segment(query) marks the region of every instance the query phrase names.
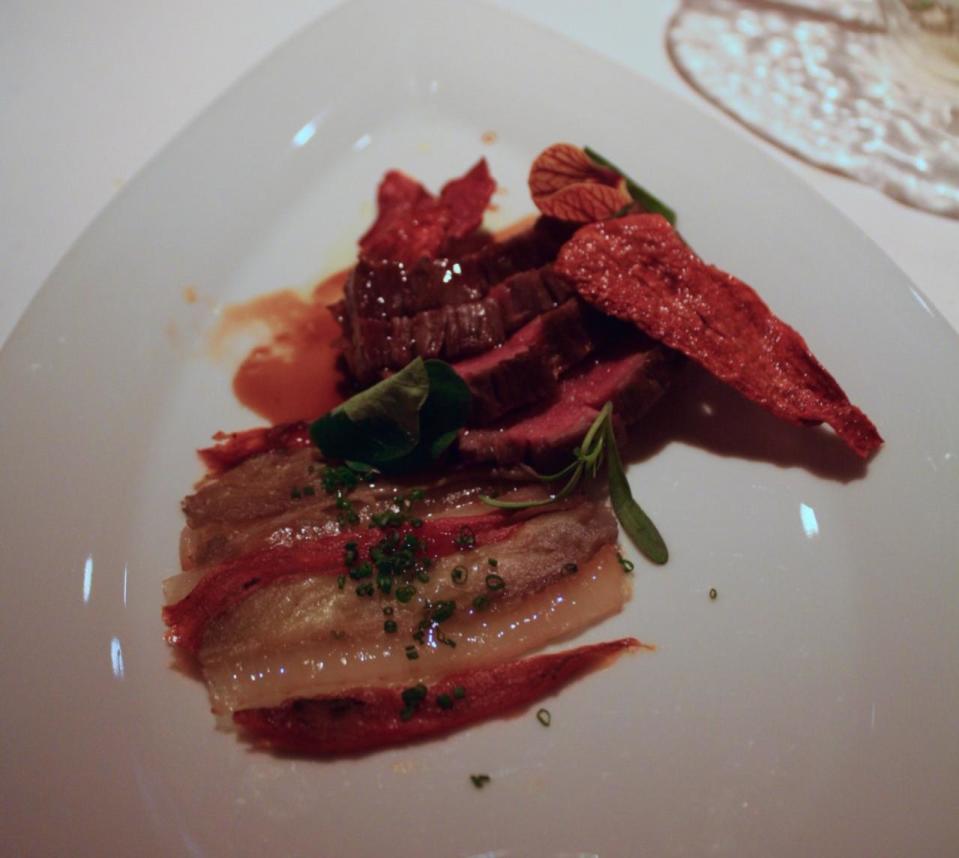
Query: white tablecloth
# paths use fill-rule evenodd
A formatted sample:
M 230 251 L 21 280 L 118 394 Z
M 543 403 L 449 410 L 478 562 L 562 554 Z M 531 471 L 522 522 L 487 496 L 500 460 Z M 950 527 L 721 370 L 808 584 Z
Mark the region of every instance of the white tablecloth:
M 5 0 L 0 6 L 0 267 L 0 345 L 4 341 L 60 258 L 94 217 L 151 157 L 243 73 L 332 5 L 336 0 L 203 0 L 141 0 L 126 4 L 111 0 Z M 955 328 L 959 330 L 959 223 L 911 210 L 866 187 L 803 165 L 765 143 L 761 144 L 844 212 L 895 260 Z M 678 0 L 497 0 L 501 5 L 566 35 L 666 86 L 704 111 L 718 113 L 689 89 L 674 72 L 663 49 L 664 27 Z

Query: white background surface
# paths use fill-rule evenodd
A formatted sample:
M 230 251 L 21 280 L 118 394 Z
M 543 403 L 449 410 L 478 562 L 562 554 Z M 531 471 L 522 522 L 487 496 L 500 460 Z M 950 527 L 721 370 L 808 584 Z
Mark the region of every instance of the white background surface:
M 379 22 L 378 62 L 361 62 L 368 17 L 345 13 L 349 27 L 312 30 L 215 111 L 116 203 L 59 273 L 0 363 L 0 536 L 4 574 L 0 576 L 0 735 L 11 737 L 0 760 L 0 803 L 13 836 L 0 851 L 41 855 L 316 854 L 319 843 L 332 855 L 630 855 L 642 855 L 829 856 L 951 855 L 959 841 L 957 731 L 959 500 L 959 413 L 954 378 L 958 341 L 916 302 L 891 264 L 799 182 L 674 100 L 523 27 L 475 26 L 459 44 L 447 21 L 430 31 L 453 39 L 396 37 L 398 22 Z M 566 690 L 547 734 L 531 718 L 481 726 L 449 741 L 329 767 L 239 752 L 232 736 L 213 731 L 202 686 L 171 670 L 157 611 L 160 576 L 176 564 L 177 499 L 197 473 L 189 449 L 232 418 L 228 370 L 171 348 L 164 320 L 189 321 L 196 311 L 170 283 L 209 283 L 214 299 L 231 300 L 263 282 L 310 282 L 318 258 L 303 233 L 331 236 L 343 213 L 328 203 L 369 182 L 394 160 L 444 175 L 476 138 L 492 107 L 501 133 L 503 182 L 517 188 L 530 152 L 585 115 L 573 133 L 638 140 L 649 127 L 646 163 L 677 201 L 696 247 L 768 286 L 771 301 L 821 344 L 824 360 L 862 399 L 890 442 L 861 480 L 810 432 L 745 413 L 738 397 L 685 399 L 701 420 L 642 464 L 642 497 L 655 498 L 657 523 L 676 538 L 669 574 L 638 574 L 630 609 L 589 634 L 612 637 L 636 632 L 662 646 L 655 658 L 633 659 Z M 317 92 L 361 111 L 330 114 L 331 129 L 290 157 L 290 136 L 316 108 Z M 659 50 L 660 29 L 615 30 L 621 47 L 648 57 Z M 68 121 L 50 104 L 49 129 L 101 129 L 118 107 Z M 405 92 L 388 48 L 436 73 Z M 498 786 L 477 796 L 463 774 L 487 769 Z M 49 63 L 76 47 L 68 29 L 43 52 Z M 357 151 L 350 145 L 377 120 L 391 132 Z M 521 69 L 522 48 L 566 67 Z M 529 86 L 503 107 L 502 93 L 525 72 Z M 491 34 L 503 56 L 488 59 L 479 31 Z M 184 93 L 190 74 L 162 54 Z M 43 248 L 45 219 L 23 236 Z M 604 701 L 604 730 L 595 731 L 595 701 Z M 106 75 L 122 91 L 126 78 L 118 65 Z M 67 186 L 48 211 L 66 212 Z M 144 135 L 151 152 L 167 132 Z M 100 167 L 106 148 L 86 153 Z
M 112 0 L 4 0 L 0 9 L 0 344 L 4 341 L 57 262 L 95 216 L 158 151 L 234 81 L 335 2 L 331 0 L 283 0 L 274 4 L 255 0 L 142 0 L 127 4 Z M 847 215 L 892 257 L 954 326 L 959 329 L 959 223 L 909 209 L 864 186 L 812 168 L 777 152 L 778 157 Z M 663 32 L 677 0 L 606 0 L 587 4 L 571 0 L 501 0 L 499 4 L 568 36 L 662 84 L 707 112 L 720 114 L 680 81 L 663 50 Z M 833 284 L 810 283 L 810 288 L 836 288 Z M 582 142 L 588 142 L 588 131 L 576 128 Z M 490 62 L 495 62 L 496 45 L 490 45 Z

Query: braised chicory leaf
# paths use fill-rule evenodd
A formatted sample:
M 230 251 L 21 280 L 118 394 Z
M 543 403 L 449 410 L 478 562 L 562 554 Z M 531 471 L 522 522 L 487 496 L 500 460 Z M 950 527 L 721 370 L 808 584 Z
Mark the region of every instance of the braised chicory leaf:
M 583 150 L 590 159 L 599 165 L 615 172 L 625 180 L 627 191 L 632 199 L 637 202 L 647 211 L 661 214 L 670 224 L 675 225 L 676 217 L 674 210 L 638 184 L 614 164 L 588 146 L 584 146 Z
M 393 472 L 424 466 L 439 457 L 455 439 L 458 430 L 465 424 L 471 405 L 470 390 L 451 367 L 442 361 L 417 358 L 400 371 L 356 395 L 313 423 L 310 428 L 312 440 L 328 458 L 345 460 Z

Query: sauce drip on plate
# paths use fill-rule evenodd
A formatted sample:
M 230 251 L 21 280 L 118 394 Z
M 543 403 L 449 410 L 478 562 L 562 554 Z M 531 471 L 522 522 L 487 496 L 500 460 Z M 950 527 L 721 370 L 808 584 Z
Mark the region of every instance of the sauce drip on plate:
M 310 298 L 304 298 L 292 290 L 275 292 L 226 308 L 219 333 L 230 333 L 256 323 L 266 324 L 271 334 L 270 342 L 255 347 L 240 364 L 233 379 L 233 392 L 241 403 L 274 424 L 299 420 L 311 420 L 325 413 L 343 400 L 341 389 L 342 379 L 336 367 L 340 329 L 327 307 L 341 297 L 349 269 L 334 274 L 319 283 Z

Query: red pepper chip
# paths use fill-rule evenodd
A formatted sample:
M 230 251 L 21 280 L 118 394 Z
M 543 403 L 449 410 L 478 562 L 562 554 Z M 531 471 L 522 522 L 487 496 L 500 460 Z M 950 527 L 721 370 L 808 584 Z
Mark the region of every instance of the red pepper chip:
M 388 172 L 382 180 L 377 193 L 378 214 L 375 222 L 359 241 L 361 258 L 371 261 L 387 260 L 411 265 L 422 258 L 435 259 L 449 240 L 463 238 L 478 228 L 496 185 L 489 173 L 485 159 L 481 159 L 466 174 L 447 183 L 436 198 L 417 181 L 396 170 Z
M 836 381 L 811 353 L 801 335 L 773 314 L 751 287 L 731 275 L 704 263 L 685 243 L 665 219 L 657 214 L 638 214 L 584 226 L 561 248 L 555 268 L 572 280 L 581 297 L 605 313 L 633 323 L 650 336 L 701 364 L 704 368 L 780 418 L 803 424 L 828 423 L 848 446 L 864 459 L 877 450 L 883 440 L 869 418 L 850 402 Z

